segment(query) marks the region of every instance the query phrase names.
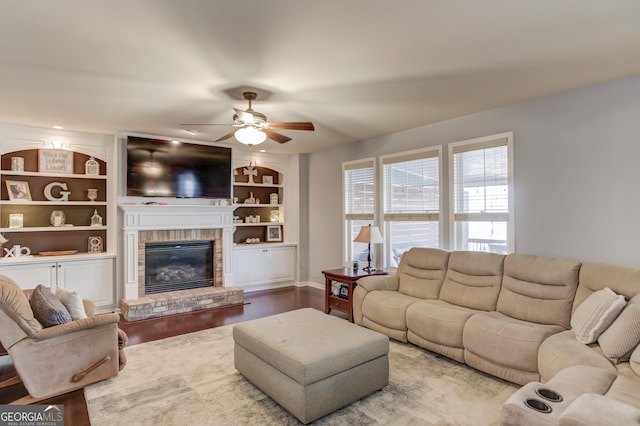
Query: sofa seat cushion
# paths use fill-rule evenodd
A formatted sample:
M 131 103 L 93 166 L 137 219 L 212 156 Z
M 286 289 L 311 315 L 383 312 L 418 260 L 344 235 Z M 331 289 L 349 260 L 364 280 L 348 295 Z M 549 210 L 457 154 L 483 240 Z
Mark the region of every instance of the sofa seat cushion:
M 405 331 L 407 330 L 406 319 L 406 312 L 408 307 L 412 304 L 420 301 L 420 299 L 402 294 L 396 291 L 374 291 L 369 293 L 363 302 L 362 307 L 363 317 L 367 320 L 391 329 Z
M 580 365 L 575 365 L 561 371 L 550 380 L 543 387 L 551 389 L 562 395 L 564 399 L 569 401 L 574 400 L 584 393 L 594 393 L 603 395 L 608 391 L 617 376 L 615 371 L 608 371 L 596 367 Z
M 605 395 L 611 398 L 625 403 L 640 409 L 640 392 L 638 391 L 640 388 L 640 378 L 630 367 L 629 363 L 622 363 L 618 365 L 618 375 Z
M 629 362 L 630 367 L 634 372 L 636 374 L 640 376 L 640 346 L 639 344 L 633 352 L 632 353 Z
M 427 300 L 411 304 L 407 310 L 407 326 L 409 330 L 421 338 L 431 342 L 450 347 L 463 348 L 463 330 L 466 322 L 472 315 L 481 311 L 471 309 L 455 305 L 439 300 Z
M 597 345 L 586 345 L 577 341 L 572 330 L 567 330 L 550 336 L 542 342 L 538 354 L 538 363 L 541 376 L 541 381 L 545 382 L 549 380 L 553 377 L 560 371 L 572 366 L 578 365 L 591 366 L 615 373 L 616 369 L 614 365 L 604 356 Z
M 494 311 L 473 315 L 466 323 L 463 334 L 463 342 L 465 350 L 490 363 L 503 368 L 534 373 L 537 377 L 538 369 L 538 350 L 542 342 L 548 337 L 563 330 L 561 326 L 538 324 L 509 317 L 499 312 Z M 477 367 L 466 360 L 471 366 Z M 489 373 L 494 374 L 491 370 Z

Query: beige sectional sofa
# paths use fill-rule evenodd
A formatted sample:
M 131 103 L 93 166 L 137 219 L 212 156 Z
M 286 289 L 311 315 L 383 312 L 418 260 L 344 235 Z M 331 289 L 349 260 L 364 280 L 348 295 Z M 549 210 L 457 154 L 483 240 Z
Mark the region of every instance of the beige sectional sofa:
M 479 370 L 518 384 L 541 387 L 542 383 L 566 395 L 552 416 L 540 414 L 539 424 L 559 424 L 563 413 L 567 425 L 575 418 L 576 404 L 594 405 L 589 398 L 604 396 L 611 406 L 628 406 L 631 413 L 640 412 L 640 348 L 631 355 L 640 338 L 640 296 L 628 303 L 640 290 L 640 270 L 615 265 L 584 263 L 573 260 L 521 254 L 502 255 L 476 252 L 450 252 L 436 249 L 414 248 L 404 254 L 395 275 L 365 277 L 359 280 L 353 296 L 354 323 L 377 331 L 399 341 L 408 342 L 449 357 Z M 594 299 L 610 297 L 605 305 L 613 323 L 599 338 L 607 344 L 603 348 L 597 341 L 589 344 L 581 343 L 586 328 L 603 323 L 593 312 Z M 518 400 L 503 408 L 503 424 L 538 423 L 525 417 L 532 414 Z M 580 311 L 575 311 L 589 299 Z

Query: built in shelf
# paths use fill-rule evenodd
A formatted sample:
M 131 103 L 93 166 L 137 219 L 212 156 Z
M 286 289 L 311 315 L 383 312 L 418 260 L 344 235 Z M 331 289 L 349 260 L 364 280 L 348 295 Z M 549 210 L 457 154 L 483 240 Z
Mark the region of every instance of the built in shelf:
M 58 226 L 36 227 L 5 228 L 0 228 L 0 232 L 8 232 L 12 233 L 19 232 L 56 232 L 75 231 L 98 230 L 106 230 L 107 226 L 88 226 Z
M 244 182 L 242 183 L 234 182 L 233 184 L 234 186 L 257 187 L 281 188 L 285 187 L 281 184 L 272 184 L 252 183 L 248 183 Z
M 49 206 L 106 206 L 108 202 L 102 201 L 39 201 L 17 200 L 0 200 L 0 205 L 26 205 Z
M 54 173 L 34 172 L 28 171 L 22 172 L 7 170 L 3 170 L 0 172 L 4 175 L 18 176 L 37 177 L 66 178 L 81 179 L 98 179 L 106 180 L 108 176 L 104 175 L 90 175 L 82 174 Z
M 245 227 L 254 226 L 258 226 L 277 225 L 283 225 L 283 223 L 281 222 L 266 222 L 248 223 L 243 222 L 241 223 L 234 223 L 234 226 Z

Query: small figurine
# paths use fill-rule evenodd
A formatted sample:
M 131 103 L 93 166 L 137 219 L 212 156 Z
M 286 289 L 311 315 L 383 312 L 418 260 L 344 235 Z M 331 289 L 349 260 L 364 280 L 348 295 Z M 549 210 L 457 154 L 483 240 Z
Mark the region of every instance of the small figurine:
M 98 213 L 96 208 L 94 211 L 94 213 L 91 218 L 91 226 L 102 226 L 103 224 L 103 219 Z
M 250 192 L 250 194 L 249 198 L 245 199 L 244 203 L 247 204 L 256 204 L 256 199 L 254 197 L 253 192 Z

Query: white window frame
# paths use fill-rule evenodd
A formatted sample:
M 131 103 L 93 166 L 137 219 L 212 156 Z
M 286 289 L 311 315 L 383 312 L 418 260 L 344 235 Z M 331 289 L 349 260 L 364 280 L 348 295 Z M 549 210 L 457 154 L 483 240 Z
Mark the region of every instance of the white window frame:
M 460 250 L 456 247 L 455 232 L 456 222 L 471 219 L 491 221 L 497 218 L 501 219 L 506 216 L 501 214 L 485 213 L 473 213 L 473 215 L 455 213 L 455 198 L 454 198 L 456 182 L 454 180 L 454 153 L 459 150 L 466 151 L 471 151 L 483 149 L 494 146 L 506 145 L 507 149 L 508 175 L 508 213 L 506 214 L 507 228 L 507 253 L 513 253 L 515 249 L 515 198 L 514 181 L 513 158 L 513 132 L 507 132 L 448 144 L 448 161 L 449 177 L 448 181 L 449 191 L 449 245 L 451 250 Z M 506 144 L 501 142 L 506 139 Z
M 390 234 L 391 232 L 391 221 L 433 221 L 438 223 L 438 247 L 442 249 L 444 232 L 445 227 L 443 223 L 443 191 L 444 193 L 442 146 L 439 145 L 380 156 L 380 168 L 381 180 L 380 197 L 381 201 L 380 205 L 382 221 L 382 228 L 384 231 L 385 242 L 383 247 L 384 253 L 383 257 L 385 269 L 390 267 L 393 254 L 391 248 Z M 386 188 L 384 188 L 384 168 L 386 164 L 397 163 L 414 160 L 424 159 L 425 158 L 437 158 L 438 164 L 439 193 L 438 208 L 438 212 L 410 213 L 403 214 L 391 213 L 389 214 L 385 213 L 388 200 L 385 198 Z
M 343 230 L 342 234 L 343 246 L 343 265 L 348 265 L 353 261 L 354 255 L 352 251 L 353 247 L 353 243 L 350 228 L 350 222 L 356 220 L 364 220 L 372 225 L 376 225 L 376 221 L 378 206 L 378 183 L 376 157 L 370 157 L 362 159 L 345 162 L 342 163 L 342 196 Z M 345 172 L 349 170 L 372 167 L 373 175 L 373 212 L 365 214 L 357 214 L 347 213 L 347 203 L 345 191 Z

